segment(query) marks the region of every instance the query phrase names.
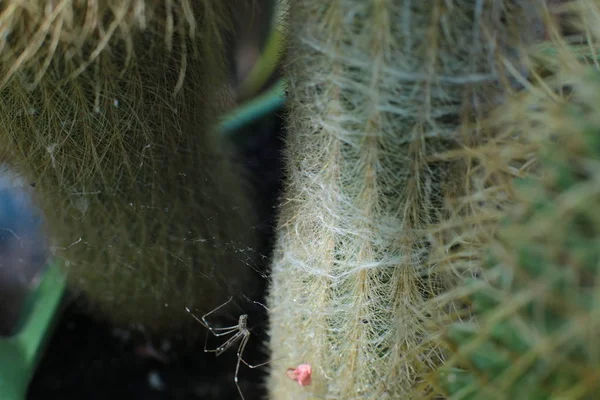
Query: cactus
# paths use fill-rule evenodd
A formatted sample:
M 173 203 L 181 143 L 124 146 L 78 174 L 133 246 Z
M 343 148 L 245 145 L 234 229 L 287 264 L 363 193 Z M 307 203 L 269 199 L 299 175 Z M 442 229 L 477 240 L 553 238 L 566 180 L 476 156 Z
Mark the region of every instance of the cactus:
M 600 237 L 598 227 L 600 138 L 598 113 L 600 76 L 597 66 L 598 34 L 596 30 L 600 1 L 580 0 L 564 4 L 560 17 L 546 20 L 547 41 L 528 50 L 529 81 L 524 92 L 514 94 L 485 123 L 486 139 L 467 150 L 473 157 L 460 160 L 470 165 L 468 196 L 456 202 L 470 203 L 469 219 L 455 218 L 455 239 L 465 244 L 461 251 L 470 255 L 461 260 L 453 253 L 445 255 L 454 269 L 467 262 L 480 263 L 484 268 L 481 272 L 445 295 L 440 304 L 450 299 L 464 301 L 464 307 L 452 317 L 460 320 L 448 325 L 449 317 L 439 323 L 445 334 L 432 340 L 446 342 L 447 362 L 424 380 L 432 398 L 443 395 L 455 399 L 488 399 L 503 398 L 526 399 L 594 399 L 600 391 L 597 338 L 600 330 L 596 315 L 600 306 L 599 295 Z M 564 32 L 585 33 L 585 41 L 576 42 Z
M 82 2 L 62 1 L 7 1 L 0 6 L 4 38 L 0 52 L 0 111 L 2 162 L 35 185 L 36 197 L 48 220 L 55 253 L 65 263 L 71 287 L 83 291 L 95 311 L 118 324 L 138 323 L 155 330 L 174 331 L 186 324 L 201 332 L 184 307 L 206 312 L 240 291 L 251 293 L 258 277 L 250 267 L 253 258 L 255 211 L 239 166 L 234 163 L 231 145 L 218 136 L 213 127 L 225 104 L 223 94 L 226 65 L 224 44 L 231 28 L 232 6 L 220 0 L 187 1 L 93 0 Z
M 519 58 L 511 51 L 536 38 L 537 31 L 520 29 L 533 14 L 518 1 L 493 1 L 486 5 L 476 1 L 411 1 L 343 0 L 331 2 L 305 0 L 291 3 L 289 13 L 290 32 L 288 53 L 289 133 L 287 156 L 287 185 L 281 210 L 269 297 L 272 360 L 269 388 L 272 399 L 304 398 L 305 390 L 315 398 L 342 399 L 367 399 L 406 398 L 422 373 L 437 364 L 442 356 L 435 342 L 427 340 L 432 333 L 427 322 L 433 312 L 444 314 L 446 310 L 425 309 L 428 302 L 461 279 L 449 271 L 426 263 L 434 245 L 430 230 L 443 216 L 444 196 L 462 181 L 463 171 L 450 169 L 434 156 L 454 147 L 463 134 L 460 125 L 479 121 L 489 108 L 502 101 L 505 89 L 510 85 L 496 61 L 499 53 L 506 60 Z M 287 368 L 304 363 L 312 365 L 312 384 L 302 389 L 284 375 Z
M 548 113 L 547 117 L 534 119 L 548 122 L 533 128 L 532 120 L 523 121 L 523 128 L 545 131 L 548 140 L 541 145 L 538 178 L 521 178 L 514 181 L 515 205 L 513 211 L 503 220 L 495 241 L 491 244 L 485 272 L 487 279 L 478 279 L 469 283 L 473 289 L 469 297 L 475 318 L 449 326 L 447 337 L 455 356 L 439 371 L 438 382 L 452 398 L 487 398 L 541 399 L 556 398 L 572 399 L 593 398 L 600 390 L 599 345 L 600 324 L 597 317 L 600 307 L 600 192 L 600 122 L 598 118 L 600 101 L 600 71 L 583 72 L 569 78 L 570 93 L 559 104 L 539 103 L 541 113 Z

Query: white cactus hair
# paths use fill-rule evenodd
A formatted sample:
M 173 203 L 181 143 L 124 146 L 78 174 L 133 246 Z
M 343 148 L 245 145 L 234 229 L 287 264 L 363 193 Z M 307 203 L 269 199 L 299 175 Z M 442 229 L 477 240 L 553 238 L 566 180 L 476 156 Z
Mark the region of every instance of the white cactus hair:
M 504 65 L 518 66 L 519 50 L 539 34 L 536 30 L 519 28 L 527 18 L 537 17 L 530 9 L 523 9 L 518 1 L 473 1 L 347 0 L 328 2 L 306 0 L 292 3 L 289 12 L 291 34 L 287 69 L 290 97 L 288 121 L 287 184 L 282 201 L 269 302 L 271 313 L 271 346 L 274 361 L 269 383 L 271 397 L 291 399 L 305 396 L 282 372 L 287 366 L 308 363 L 313 366 L 313 384 L 305 389 L 317 398 L 342 399 L 366 399 L 407 398 L 421 375 L 444 358 L 432 337 L 439 332 L 428 324 L 433 314 L 451 313 L 450 308 L 430 309 L 431 301 L 470 271 L 451 271 L 446 263 L 430 263 L 429 258 L 440 247 L 434 227 L 448 217 L 444 203 L 463 192 L 465 170 L 451 163 L 445 164 L 435 157 L 451 149 L 479 140 L 477 124 L 492 106 L 501 103 L 514 81 L 505 73 Z

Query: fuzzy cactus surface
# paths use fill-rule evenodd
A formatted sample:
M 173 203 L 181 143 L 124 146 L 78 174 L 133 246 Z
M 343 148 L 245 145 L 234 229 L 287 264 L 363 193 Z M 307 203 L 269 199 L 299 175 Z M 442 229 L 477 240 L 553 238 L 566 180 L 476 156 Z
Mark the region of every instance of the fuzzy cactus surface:
M 287 72 L 289 98 L 286 189 L 283 195 L 269 296 L 272 365 L 268 383 L 271 399 L 407 399 L 421 374 L 443 360 L 436 342 L 428 340 L 433 333 L 428 323 L 432 313 L 447 313 L 442 309 L 428 309 L 431 300 L 460 280 L 453 272 L 427 262 L 434 246 L 431 228 L 444 218 L 444 200 L 464 174 L 434 156 L 470 140 L 460 126 L 477 122 L 488 109 L 503 101 L 503 93 L 515 83 L 507 79 L 498 60 L 511 60 L 518 70 L 518 48 L 536 38 L 536 15 L 525 1 L 462 1 L 342 0 L 329 2 L 306 0 L 291 2 L 288 16 L 290 27 Z M 300 387 L 284 374 L 288 368 L 304 363 L 312 366 L 311 386 Z

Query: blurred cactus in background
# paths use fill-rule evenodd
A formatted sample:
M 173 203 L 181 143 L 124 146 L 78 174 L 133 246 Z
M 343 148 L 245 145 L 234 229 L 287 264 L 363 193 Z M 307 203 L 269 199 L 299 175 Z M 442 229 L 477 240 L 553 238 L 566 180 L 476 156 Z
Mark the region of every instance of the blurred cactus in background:
M 596 399 L 600 392 L 599 346 L 600 324 L 600 151 L 600 75 L 598 69 L 598 34 L 600 2 L 581 0 L 555 3 L 540 9 L 544 18 L 546 40 L 528 48 L 523 57 L 528 73 L 519 78 L 524 89 L 513 93 L 482 124 L 485 136 L 460 152 L 440 157 L 463 165 L 468 172 L 463 196 L 455 198 L 451 208 L 455 215 L 438 228 L 442 240 L 461 244 L 437 255 L 451 270 L 464 270 L 473 264 L 483 267 L 470 279 L 432 301 L 438 306 L 454 304 L 456 312 L 436 321 L 441 332 L 430 339 L 445 348 L 446 362 L 417 386 L 415 397 L 429 389 L 430 398 L 448 397 L 454 399 Z
M 549 93 L 527 93 L 519 102 L 525 111 L 522 116 L 500 124 L 500 129 L 507 129 L 513 137 L 524 136 L 537 143 L 535 174 L 528 178 L 517 178 L 513 183 L 514 202 L 499 225 L 496 237 L 490 244 L 483 279 L 474 279 L 461 288 L 471 292 L 466 299 L 472 306 L 473 317 L 451 325 L 445 335 L 453 355 L 434 380 L 440 391 L 457 399 L 489 399 L 500 398 L 523 399 L 593 399 L 600 393 L 600 152 L 600 71 L 580 68 L 545 79 L 544 83 L 556 91 Z
M 217 117 L 223 113 L 226 97 L 224 91 L 227 75 L 226 46 L 233 28 L 233 5 L 220 0 L 182 1 L 107 0 L 73 1 L 8 1 L 0 4 L 0 18 L 4 35 L 0 55 L 0 135 L 1 161 L 32 185 L 49 227 L 53 252 L 67 268 L 71 287 L 83 291 L 97 313 L 119 324 L 141 324 L 152 330 L 179 332 L 183 324 L 202 332 L 185 311 L 186 306 L 206 313 L 229 296 L 253 292 L 258 276 L 252 269 L 254 255 L 256 214 L 231 144 L 216 132 Z

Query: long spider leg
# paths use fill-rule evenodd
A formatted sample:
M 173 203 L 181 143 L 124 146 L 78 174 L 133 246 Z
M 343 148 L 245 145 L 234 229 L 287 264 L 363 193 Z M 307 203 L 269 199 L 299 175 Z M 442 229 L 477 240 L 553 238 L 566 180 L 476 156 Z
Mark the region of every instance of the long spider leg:
M 216 349 L 214 351 L 216 354 L 216 356 L 219 356 L 225 351 L 236 343 L 241 338 L 246 337 L 245 333 L 244 331 L 240 331 L 237 333 Z
M 226 330 L 239 329 L 239 324 L 237 324 L 232 326 L 226 327 L 215 327 L 211 329 L 214 331 L 221 331 Z
M 237 325 L 226 327 L 220 327 L 214 328 L 209 325 L 204 321 L 201 320 L 188 309 L 186 307 L 186 309 L 192 316 L 195 319 L 202 325 L 210 331 L 214 336 L 219 337 L 227 335 L 235 331 L 239 330 L 239 324 Z M 226 331 L 224 332 L 216 332 L 218 331 Z
M 232 301 L 233 297 L 232 295 L 226 302 L 215 308 L 206 314 L 203 315 L 201 319 L 196 316 L 188 307 L 185 307 L 186 311 L 191 314 L 194 318 L 204 326 L 209 329 L 211 329 L 208 324 L 206 320 L 206 317 L 212 314 L 225 306 Z
M 214 336 L 218 337 L 226 335 L 234 331 L 239 329 L 239 324 L 227 327 L 218 327 L 214 328 L 209 325 L 205 318 L 207 314 L 200 319 L 193 313 L 192 313 L 190 309 L 186 307 L 186 311 L 198 322 L 213 333 Z M 227 303 L 223 303 L 225 304 L 210 312 L 213 312 Z M 219 331 L 227 331 L 225 332 L 217 332 Z M 228 302 L 233 298 L 231 297 Z
M 242 361 L 241 354 L 245 348 L 246 345 L 249 339 L 249 331 L 245 330 L 240 332 L 241 333 L 245 333 L 242 340 L 239 345 L 237 355 L 238 355 L 238 359 L 236 364 L 236 368 L 234 377 L 234 381 L 235 383 L 242 400 L 246 400 L 239 385 L 238 378 L 240 363 Z
M 212 336 L 219 337 L 224 336 L 228 334 L 231 334 L 235 332 L 239 332 L 239 331 L 238 326 L 234 327 L 230 330 L 226 332 L 218 333 L 213 332 L 212 329 L 210 332 L 214 335 Z M 204 352 L 212 352 L 217 353 L 223 347 L 221 346 L 220 346 L 216 349 L 208 349 L 207 347 L 209 334 L 208 336 L 208 332 L 205 338 Z M 234 334 L 234 336 L 232 338 L 236 336 Z M 224 345 L 227 343 L 226 341 Z M 217 356 L 219 355 L 218 353 Z
M 236 334 L 231 337 L 221 345 L 214 349 L 208 349 L 207 346 L 208 338 L 208 334 L 205 341 L 204 351 L 208 353 L 215 353 L 215 357 L 220 355 L 226 350 L 230 347 L 238 340 L 240 336 L 239 330 Z
M 203 321 L 199 318 L 193 313 L 192 312 L 187 306 L 185 309 L 195 320 L 208 329 L 211 330 L 211 328 Z
M 212 351 L 208 349 L 207 350 L 208 338 L 208 333 L 207 333 L 205 338 L 204 351 L 205 353 L 210 352 Z
M 205 318 L 222 308 L 232 301 L 233 297 L 232 295 L 227 301 L 214 309 L 203 316 L 202 319 L 205 320 Z
M 216 332 L 214 331 L 218 328 L 209 328 L 210 332 L 216 337 L 220 337 L 225 336 L 234 332 L 239 331 L 239 326 L 237 325 L 223 329 L 227 329 L 227 331 L 223 332 Z
M 257 301 L 253 301 L 253 303 L 261 306 L 268 312 L 270 312 L 270 309 L 265 305 Z
M 252 365 L 248 363 L 242 358 L 240 356 L 240 361 L 246 365 L 248 367 L 252 369 L 260 367 L 268 364 L 272 362 L 274 360 L 269 360 L 265 362 L 254 365 Z
M 246 362 L 242 357 L 244 351 L 248 341 L 249 337 L 249 333 L 248 331 L 248 335 L 245 340 L 241 343 L 237 353 L 239 361 L 243 363 L 248 367 L 252 369 L 260 367 L 265 365 L 273 361 L 274 360 L 269 360 L 265 362 L 254 365 L 252 365 Z

